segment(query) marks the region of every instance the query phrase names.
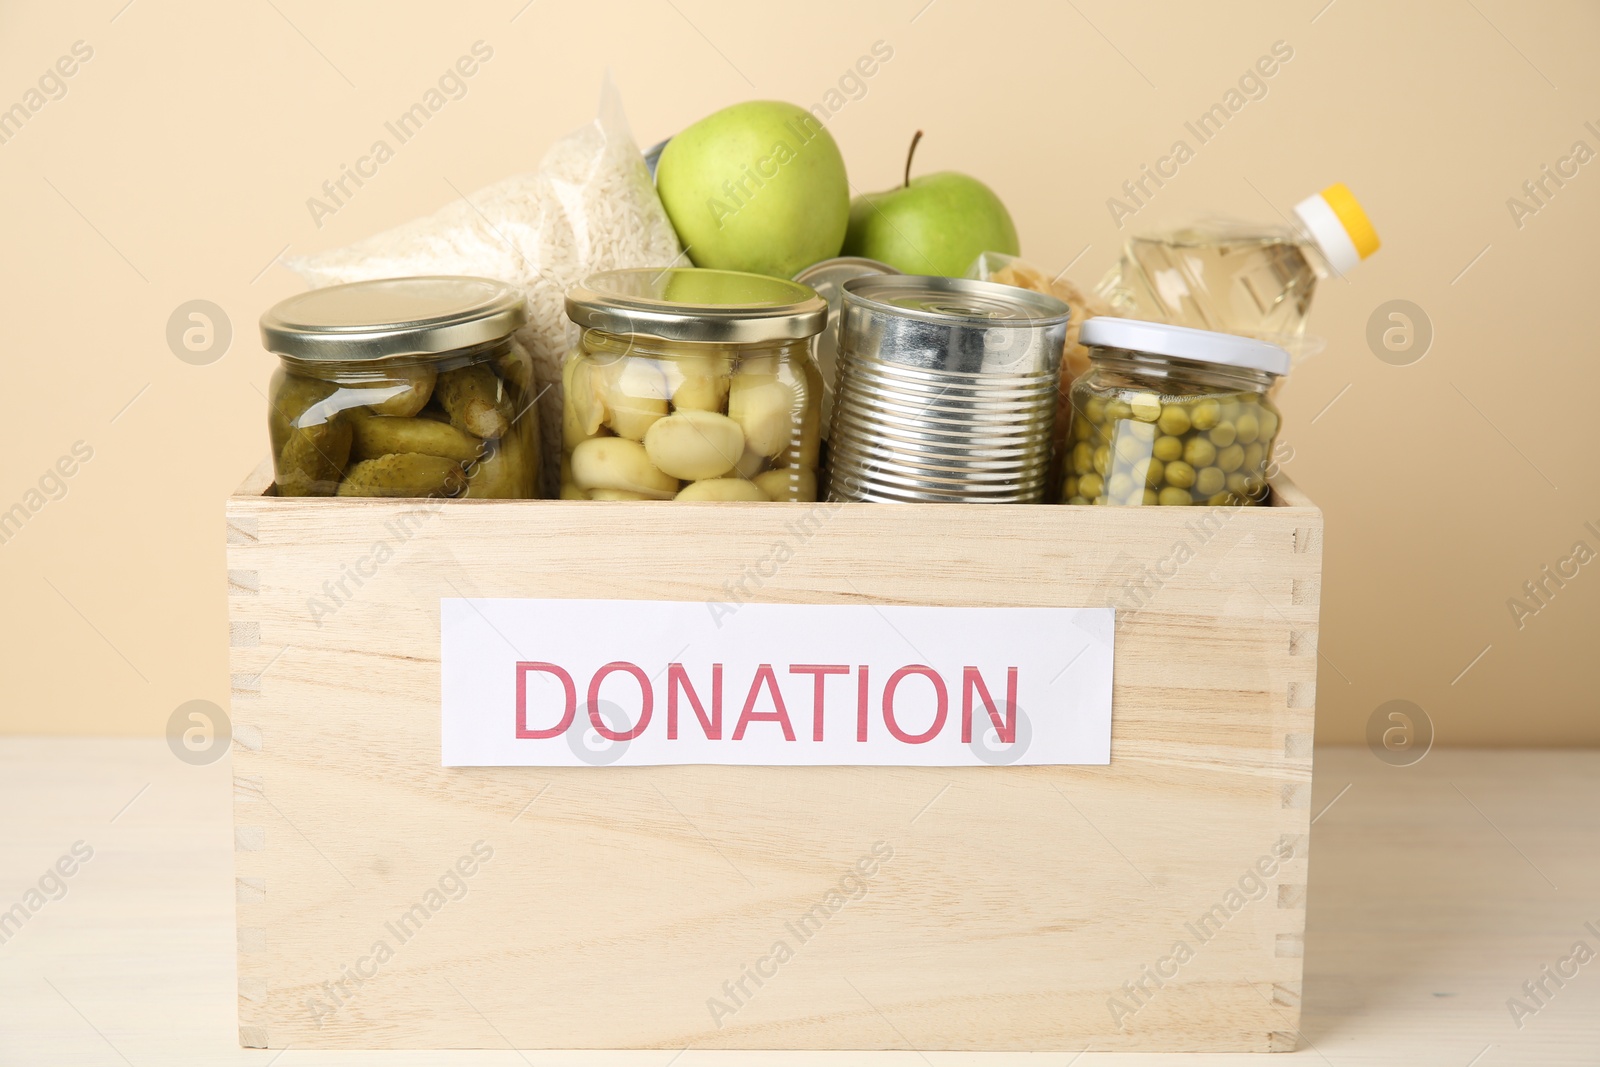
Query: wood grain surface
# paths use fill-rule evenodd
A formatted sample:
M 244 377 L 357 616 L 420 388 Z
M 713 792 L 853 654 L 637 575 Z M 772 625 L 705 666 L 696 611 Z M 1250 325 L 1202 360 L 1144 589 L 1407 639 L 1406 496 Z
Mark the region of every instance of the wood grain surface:
M 1322 516 L 1286 482 L 1269 509 L 1183 509 L 301 500 L 267 497 L 261 471 L 227 505 L 232 648 L 240 1039 L 246 1046 L 1015 1050 L 1272 1050 L 1294 1048 L 1301 1001 Z M 446 769 L 439 765 L 439 598 L 457 596 L 967 605 L 1119 606 L 1110 767 Z
M 231 759 L 188 766 L 156 739 L 0 738 L 0 882 L 0 901 L 10 907 L 78 840 L 95 850 L 58 895 L 0 946 L 0 1064 L 21 1067 L 220 1067 L 1040 1067 L 1247 1067 L 1264 1062 L 1257 1054 L 1104 1053 L 1090 1042 L 1064 1054 L 942 1052 L 901 1043 L 881 1052 L 618 1051 L 516 1051 L 506 1036 L 516 1017 L 484 1016 L 484 1050 L 395 1052 L 239 1049 L 236 1010 Z M 1600 973 L 1592 961 L 1531 1016 L 1512 1019 L 1506 1002 L 1566 956 L 1579 938 L 1599 946 L 1584 924 L 1600 920 L 1600 752 L 1531 752 L 1435 749 L 1415 767 L 1386 766 L 1365 749 L 1317 749 L 1304 1000 L 1296 1050 L 1270 1059 L 1323 1067 L 1571 1067 L 1600 1063 Z M 434 996 L 477 995 L 469 961 L 439 971 Z

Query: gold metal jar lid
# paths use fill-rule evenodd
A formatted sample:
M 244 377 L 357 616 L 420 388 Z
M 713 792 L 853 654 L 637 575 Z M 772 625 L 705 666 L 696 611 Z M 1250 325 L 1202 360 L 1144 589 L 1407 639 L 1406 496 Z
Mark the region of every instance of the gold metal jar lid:
M 259 320 L 263 346 L 284 358 L 307 363 L 356 362 L 443 354 L 502 339 L 526 322 L 525 298 L 519 289 L 491 279 L 462 276 L 425 276 L 371 280 L 327 287 L 289 297 L 269 309 Z
M 599 272 L 569 289 L 564 300 L 568 317 L 580 326 L 617 334 L 640 334 L 672 341 L 743 344 L 805 339 L 820 333 L 827 321 L 828 305 L 810 286 L 766 275 L 697 268 L 640 268 Z

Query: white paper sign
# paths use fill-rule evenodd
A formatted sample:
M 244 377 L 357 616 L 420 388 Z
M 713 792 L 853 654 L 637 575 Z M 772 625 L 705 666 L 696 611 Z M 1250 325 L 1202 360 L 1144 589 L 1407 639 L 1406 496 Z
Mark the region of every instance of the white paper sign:
M 1114 618 L 1112 609 L 746 604 L 714 615 L 702 602 L 442 598 L 442 761 L 445 766 L 619 766 L 663 764 L 957 766 L 1110 763 Z

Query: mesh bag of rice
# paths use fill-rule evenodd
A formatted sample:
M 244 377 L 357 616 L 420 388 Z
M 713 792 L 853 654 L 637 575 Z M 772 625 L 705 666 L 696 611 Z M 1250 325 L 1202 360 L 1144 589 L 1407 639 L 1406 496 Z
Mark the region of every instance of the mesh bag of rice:
M 443 207 L 435 212 L 352 245 L 287 261 L 288 266 L 314 288 L 365 279 L 440 274 L 485 276 L 523 287 L 528 297 L 529 322 L 517 335 L 532 357 L 540 394 L 538 402 L 547 490 L 554 484 L 554 469 L 561 453 L 561 360 L 577 337 L 562 304 L 565 289 L 597 270 L 672 265 L 682 250 L 623 114 L 619 95 L 608 77 L 604 85 L 597 119 L 553 144 L 536 172 L 514 175 Z

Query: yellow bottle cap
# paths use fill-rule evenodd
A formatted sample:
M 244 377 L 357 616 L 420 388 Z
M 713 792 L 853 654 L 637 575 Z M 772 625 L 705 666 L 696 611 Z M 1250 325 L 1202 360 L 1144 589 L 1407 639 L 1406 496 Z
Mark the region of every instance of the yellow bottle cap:
M 1322 190 L 1321 195 L 1333 210 L 1356 249 L 1361 259 L 1367 258 L 1379 249 L 1381 243 L 1374 227 L 1358 200 L 1344 183 L 1335 183 Z
M 1343 274 L 1379 249 L 1380 240 L 1372 223 L 1356 198 L 1344 183 L 1335 183 L 1297 205 L 1293 210 L 1322 250 L 1336 272 Z

